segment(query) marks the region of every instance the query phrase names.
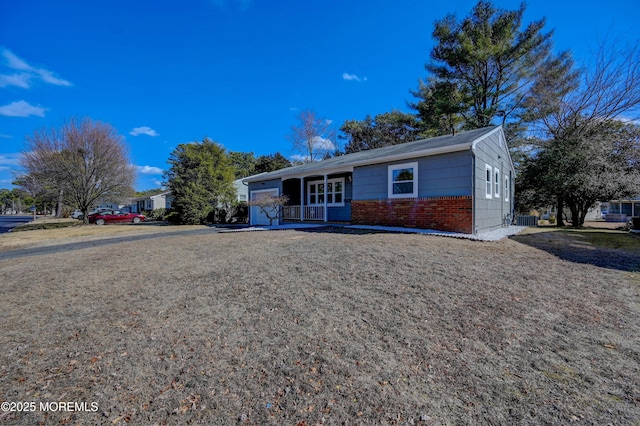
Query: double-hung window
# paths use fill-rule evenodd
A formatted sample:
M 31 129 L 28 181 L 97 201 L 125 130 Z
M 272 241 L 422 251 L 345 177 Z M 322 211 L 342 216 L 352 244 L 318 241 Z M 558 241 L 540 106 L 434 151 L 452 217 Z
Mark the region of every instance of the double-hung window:
M 492 179 L 493 168 L 489 165 L 485 165 L 485 194 L 487 199 L 493 198 Z
M 326 188 L 323 180 L 307 182 L 307 205 L 324 205 L 326 196 L 327 206 L 344 206 L 344 178 L 334 178 L 327 180 Z
M 388 198 L 414 198 L 418 196 L 418 165 L 417 161 L 412 163 L 408 163 L 388 166 Z
M 495 178 L 494 182 L 495 192 L 495 198 L 500 198 L 500 184 L 501 186 L 500 177 L 500 173 L 498 168 L 494 168 L 494 172 Z

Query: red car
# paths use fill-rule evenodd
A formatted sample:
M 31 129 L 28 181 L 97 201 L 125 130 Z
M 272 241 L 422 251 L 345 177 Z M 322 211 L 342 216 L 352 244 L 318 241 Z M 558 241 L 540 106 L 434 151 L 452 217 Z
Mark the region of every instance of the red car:
M 145 220 L 145 216 L 140 214 L 109 210 L 105 210 L 100 212 L 89 215 L 89 223 L 94 223 L 98 225 L 103 225 L 107 223 L 138 223 Z

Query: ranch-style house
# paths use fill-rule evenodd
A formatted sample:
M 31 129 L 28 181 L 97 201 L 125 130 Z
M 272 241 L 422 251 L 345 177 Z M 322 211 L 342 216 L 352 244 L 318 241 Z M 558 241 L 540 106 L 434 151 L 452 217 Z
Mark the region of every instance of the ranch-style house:
M 269 195 L 287 195 L 289 204 L 283 207 L 279 219 L 280 223 L 298 222 L 343 223 L 419 228 L 475 234 L 491 231 L 510 224 L 514 208 L 514 184 L 515 172 L 502 127 L 493 126 L 345 155 L 248 177 L 242 180 L 248 184 L 250 201 Z M 252 206 L 249 211 L 250 225 L 269 225 L 269 220 L 258 207 Z

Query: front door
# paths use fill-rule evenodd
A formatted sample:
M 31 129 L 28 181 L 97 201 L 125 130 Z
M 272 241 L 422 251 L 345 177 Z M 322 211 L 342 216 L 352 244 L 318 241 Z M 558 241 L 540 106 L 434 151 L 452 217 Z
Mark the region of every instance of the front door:
M 255 206 L 250 206 L 250 225 L 270 225 L 270 219 L 263 213 L 259 207 Z M 276 197 L 280 194 L 278 188 L 272 188 L 274 189 L 257 190 L 251 191 L 250 199 L 253 201 L 258 200 L 266 196 L 271 196 Z M 274 225 L 278 224 L 274 220 Z

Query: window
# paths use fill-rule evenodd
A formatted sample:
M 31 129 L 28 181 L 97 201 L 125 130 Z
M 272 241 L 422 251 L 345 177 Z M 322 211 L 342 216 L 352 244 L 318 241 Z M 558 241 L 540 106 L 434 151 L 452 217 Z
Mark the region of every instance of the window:
M 493 169 L 490 165 L 485 165 L 485 178 L 486 186 L 485 188 L 486 198 L 492 198 L 492 173 Z
M 307 201 L 308 205 L 324 205 L 326 195 L 327 205 L 334 206 L 344 206 L 344 178 L 327 179 L 327 187 L 325 192 L 324 181 L 316 181 L 308 182 L 307 187 Z
M 388 167 L 388 198 L 412 198 L 418 196 L 418 163 L 416 162 L 389 166 Z
M 504 197 L 505 201 L 509 201 L 510 187 L 510 182 L 509 175 L 508 177 L 505 173 L 504 180 Z
M 500 179 L 499 177 L 500 173 L 498 169 L 496 168 L 494 168 L 494 172 L 495 178 L 494 182 L 495 190 L 495 197 L 498 198 L 500 197 Z

